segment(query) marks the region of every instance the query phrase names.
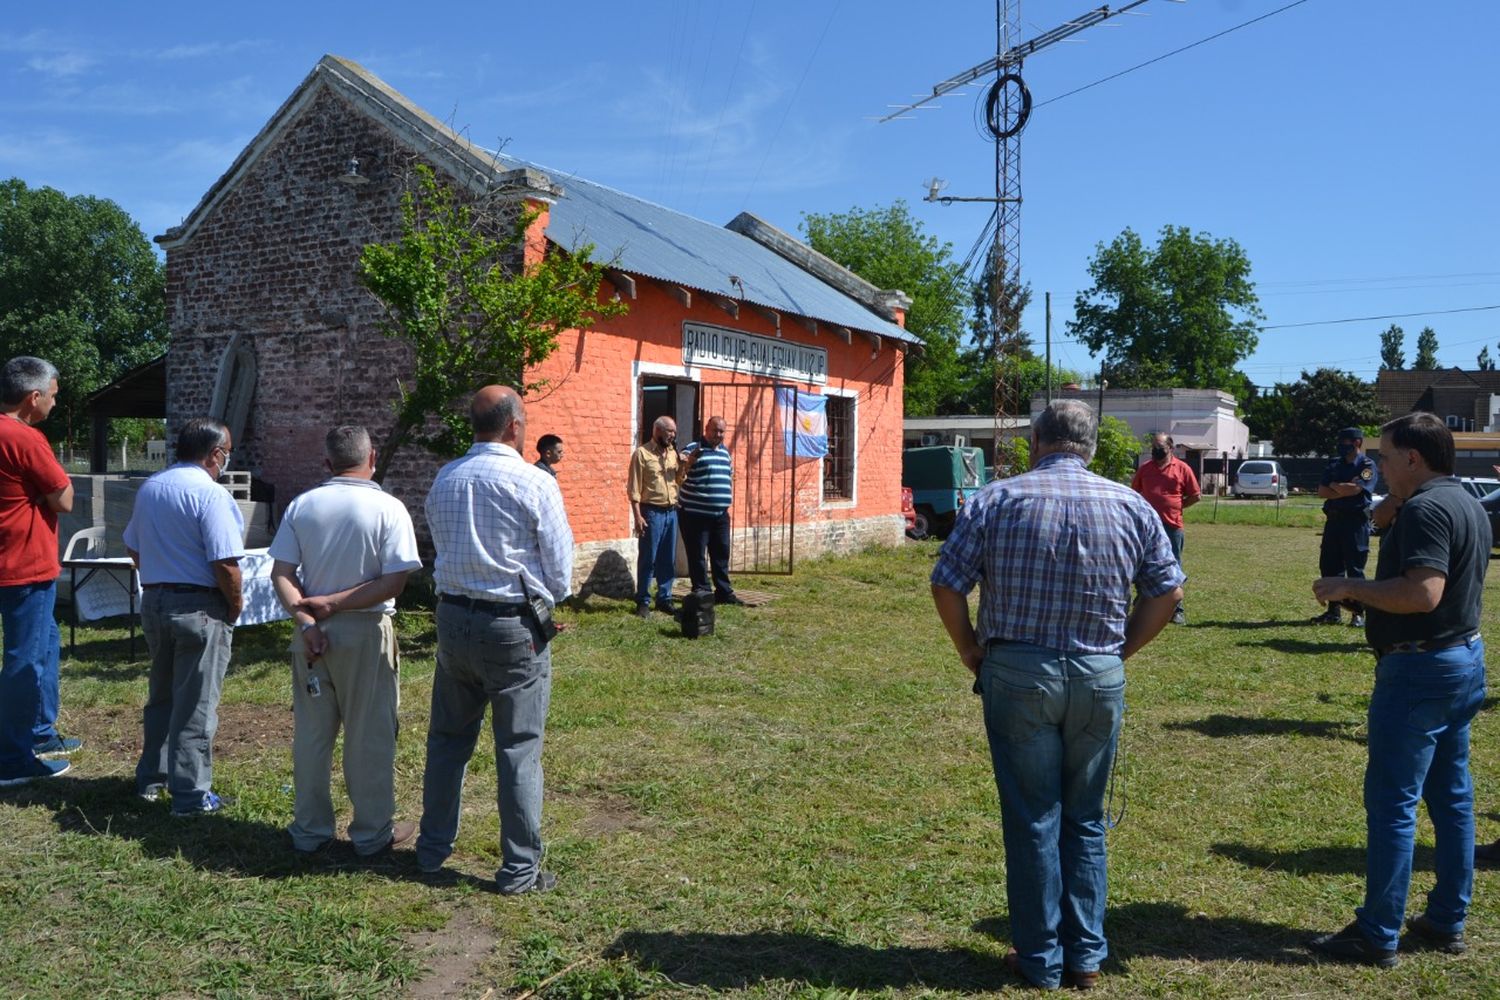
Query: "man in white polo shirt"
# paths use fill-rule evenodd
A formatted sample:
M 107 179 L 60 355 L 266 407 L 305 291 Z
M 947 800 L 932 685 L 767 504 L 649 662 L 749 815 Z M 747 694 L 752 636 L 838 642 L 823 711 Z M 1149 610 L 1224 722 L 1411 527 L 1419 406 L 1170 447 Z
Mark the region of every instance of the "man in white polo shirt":
M 394 763 L 398 722 L 398 657 L 391 616 L 409 572 L 421 567 L 411 517 L 403 504 L 372 481 L 376 458 L 365 428 L 345 425 L 327 432 L 324 461 L 333 478 L 295 498 L 287 508 L 269 551 L 273 559 L 272 580 L 281 603 L 297 621 L 300 635 L 292 645 L 294 729 L 294 817 L 289 832 L 294 850 L 314 854 L 335 839 L 335 817 L 330 792 L 330 772 L 334 745 L 341 721 L 345 729 L 344 776 L 353 811 L 348 836 L 359 856 L 373 856 L 411 840 L 417 829 L 412 821 L 395 822 Z

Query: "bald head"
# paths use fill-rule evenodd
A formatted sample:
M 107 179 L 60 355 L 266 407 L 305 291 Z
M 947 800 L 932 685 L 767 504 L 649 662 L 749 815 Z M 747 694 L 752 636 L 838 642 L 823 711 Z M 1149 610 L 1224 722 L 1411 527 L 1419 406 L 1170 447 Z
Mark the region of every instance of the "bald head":
M 497 442 L 517 447 L 524 438 L 525 420 L 524 406 L 519 395 L 511 387 L 500 385 L 489 385 L 477 391 L 471 401 L 471 421 L 476 441 Z

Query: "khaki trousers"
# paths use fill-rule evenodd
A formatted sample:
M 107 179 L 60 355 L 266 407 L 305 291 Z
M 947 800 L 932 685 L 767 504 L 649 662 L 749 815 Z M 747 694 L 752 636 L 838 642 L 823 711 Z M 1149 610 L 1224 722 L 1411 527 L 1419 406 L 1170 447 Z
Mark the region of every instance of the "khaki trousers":
M 343 770 L 347 793 L 354 812 L 347 832 L 357 854 L 372 854 L 385 848 L 391 837 L 395 804 L 393 771 L 398 727 L 399 659 L 391 616 L 369 612 L 341 612 L 319 623 L 328 640 L 328 650 L 313 664 L 307 662 L 301 634 L 295 635 L 289 650 L 292 656 L 294 727 L 293 755 L 295 798 L 293 823 L 288 829 L 297 850 L 314 851 L 335 836 L 335 815 L 330 792 L 332 757 L 341 722 L 344 729 Z M 319 695 L 309 694 L 310 677 L 316 678 Z

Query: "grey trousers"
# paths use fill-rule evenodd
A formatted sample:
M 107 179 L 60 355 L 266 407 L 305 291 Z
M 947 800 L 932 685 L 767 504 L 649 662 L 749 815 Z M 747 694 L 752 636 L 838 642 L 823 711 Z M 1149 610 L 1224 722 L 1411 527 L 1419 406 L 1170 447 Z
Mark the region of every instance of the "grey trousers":
M 359 611 L 339 613 L 319 623 L 330 644 L 323 656 L 309 666 L 301 634 L 295 634 L 291 643 L 294 723 L 293 754 L 295 798 L 293 822 L 288 829 L 295 848 L 310 852 L 335 837 L 335 815 L 330 790 L 330 772 L 335 744 L 341 723 L 344 730 L 343 772 L 353 814 L 348 833 L 357 854 L 366 855 L 381 851 L 391 839 L 395 802 L 393 773 L 397 739 L 399 694 L 397 645 L 390 615 Z M 313 697 L 308 690 L 309 678 L 317 677 L 319 694 Z
M 488 708 L 492 708 L 502 864 L 496 874 L 497 887 L 504 892 L 524 890 L 536 880 L 542 853 L 541 816 L 543 795 L 542 748 L 550 694 L 550 646 L 537 653 L 532 632 L 521 618 L 494 616 L 447 603 L 438 604 L 438 650 L 424 778 L 422 826 L 416 849 L 419 865 L 433 870 L 452 853 L 459 827 L 461 787 Z
M 142 599 L 142 627 L 151 656 L 147 702 L 143 710 L 143 750 L 135 772 L 138 792 L 154 784 L 165 784 L 173 798 L 174 810 L 195 810 L 212 787 L 212 743 L 218 724 L 217 708 L 231 653 L 233 628 L 224 596 L 216 591 L 179 592 L 147 588 Z

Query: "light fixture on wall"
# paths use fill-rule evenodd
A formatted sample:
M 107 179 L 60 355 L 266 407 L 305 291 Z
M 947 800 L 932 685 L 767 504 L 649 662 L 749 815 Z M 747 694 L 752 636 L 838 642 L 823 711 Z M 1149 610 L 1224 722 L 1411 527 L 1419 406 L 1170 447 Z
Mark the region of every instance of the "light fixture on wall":
M 370 183 L 369 179 L 359 173 L 360 160 L 352 155 L 347 162 L 345 171 L 338 179 L 340 183 L 353 187 L 359 187 Z

